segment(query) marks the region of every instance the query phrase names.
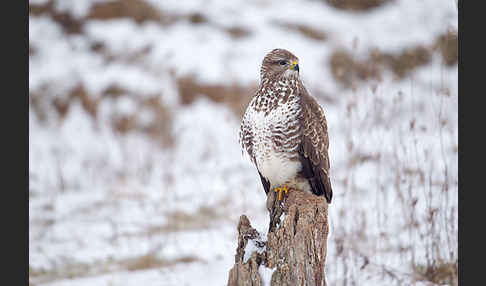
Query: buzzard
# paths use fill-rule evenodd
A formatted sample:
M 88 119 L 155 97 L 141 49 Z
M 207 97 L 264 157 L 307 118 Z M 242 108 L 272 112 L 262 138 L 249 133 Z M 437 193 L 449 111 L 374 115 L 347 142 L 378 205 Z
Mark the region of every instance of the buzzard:
M 243 152 L 246 151 L 258 171 L 266 194 L 271 190 L 278 192 L 278 199 L 282 200 L 283 193 L 287 194 L 290 187 L 296 188 L 311 192 L 316 195 L 325 197 L 329 204 L 332 199 L 332 191 L 329 172 L 330 164 L 328 154 L 329 143 L 326 118 L 321 107 L 305 88 L 299 77 L 299 71 L 298 58 L 288 51 L 283 49 L 274 49 L 264 57 L 260 73 L 260 86 L 248 106 L 243 117 L 240 128 L 239 137 Z

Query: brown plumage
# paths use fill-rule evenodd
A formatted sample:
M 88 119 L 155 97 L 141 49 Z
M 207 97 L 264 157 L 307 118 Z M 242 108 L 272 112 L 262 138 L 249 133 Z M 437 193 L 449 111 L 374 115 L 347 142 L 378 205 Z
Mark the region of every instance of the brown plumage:
M 329 203 L 332 201 L 332 190 L 329 173 L 330 165 L 328 154 L 329 142 L 327 126 L 327 122 L 323 111 L 320 105 L 304 90 L 301 95 L 301 104 L 303 108 L 301 119 L 301 125 L 303 128 L 299 152 L 301 162 L 303 166 L 303 171 L 311 186 L 313 193 L 320 195 L 324 195 Z
M 261 79 L 259 88 L 249 105 L 243 117 L 240 132 L 240 141 L 243 149 L 247 152 L 260 175 L 264 189 L 266 193 L 272 188 L 279 188 L 290 186 L 310 191 L 315 194 L 325 196 L 329 204 L 332 199 L 332 191 L 329 172 L 330 166 L 328 154 L 329 143 L 326 118 L 320 105 L 309 94 L 299 78 L 299 71 L 298 58 L 288 51 L 281 49 L 275 49 L 264 57 L 260 74 Z

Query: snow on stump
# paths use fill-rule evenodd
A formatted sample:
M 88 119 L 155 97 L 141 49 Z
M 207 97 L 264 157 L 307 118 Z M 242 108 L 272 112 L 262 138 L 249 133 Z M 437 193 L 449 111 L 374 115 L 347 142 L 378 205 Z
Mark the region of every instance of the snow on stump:
M 328 224 L 328 207 L 325 197 L 315 195 L 298 190 L 292 189 L 283 201 L 277 201 L 275 192 L 269 192 L 267 199 L 267 207 L 270 217 L 269 229 L 267 234 L 261 234 L 251 226 L 250 222 L 246 216 L 242 215 L 238 224 L 238 244 L 235 257 L 235 263 L 229 273 L 228 286 L 257 286 L 310 285 L 314 286 L 326 285 L 324 269 L 327 250 Z

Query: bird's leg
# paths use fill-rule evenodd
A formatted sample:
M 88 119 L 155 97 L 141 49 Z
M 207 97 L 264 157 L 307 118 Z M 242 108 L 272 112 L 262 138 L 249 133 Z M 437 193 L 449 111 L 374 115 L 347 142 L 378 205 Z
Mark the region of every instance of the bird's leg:
M 278 200 L 281 201 L 283 197 L 283 194 L 281 193 L 285 193 L 285 195 L 287 195 L 289 190 L 288 186 L 285 183 L 283 186 L 274 188 L 274 192 L 278 193 Z

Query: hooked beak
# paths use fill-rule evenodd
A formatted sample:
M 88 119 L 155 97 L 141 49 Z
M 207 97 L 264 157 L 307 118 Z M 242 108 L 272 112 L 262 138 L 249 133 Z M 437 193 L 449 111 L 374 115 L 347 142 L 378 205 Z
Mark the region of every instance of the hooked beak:
M 294 70 L 298 72 L 299 72 L 299 66 L 297 61 L 293 61 L 292 65 L 288 68 L 291 70 Z

